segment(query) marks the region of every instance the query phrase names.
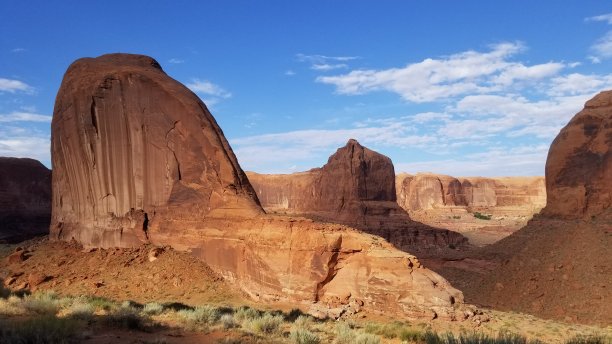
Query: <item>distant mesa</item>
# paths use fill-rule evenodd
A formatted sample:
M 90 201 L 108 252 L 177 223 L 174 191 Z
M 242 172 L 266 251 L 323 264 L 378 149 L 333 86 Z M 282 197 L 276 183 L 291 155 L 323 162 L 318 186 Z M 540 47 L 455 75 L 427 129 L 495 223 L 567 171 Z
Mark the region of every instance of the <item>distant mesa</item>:
M 51 210 L 51 171 L 37 160 L 25 158 L 0 157 L 0 242 L 7 242 L 11 243 L 26 240 L 38 235 L 43 235 L 48 233 Z
M 331 156 L 323 167 L 304 172 L 285 175 L 268 175 L 246 172 L 263 206 L 267 211 L 305 216 L 318 220 L 348 225 L 366 232 L 382 236 L 397 247 L 407 251 L 415 252 L 435 247 L 459 246 L 467 242 L 466 238 L 458 233 L 442 229 L 432 228 L 411 220 L 406 211 L 399 206 L 396 200 L 395 174 L 393 164 L 388 157 L 364 147 L 353 138 Z
M 142 55 L 112 54 L 77 60 L 68 68 L 57 96 L 52 125 L 53 203 L 51 238 L 68 241 L 75 240 L 86 246 L 103 247 L 124 247 L 150 243 L 188 251 L 202 259 L 213 269 L 256 299 L 299 303 L 334 315 L 355 311 L 356 304 L 376 311 L 415 317 L 463 318 L 463 295 L 440 276 L 423 267 L 415 256 L 398 250 L 380 238 L 361 233 L 346 226 L 316 222 L 308 219 L 265 215 L 254 191 L 217 123 L 200 99 L 185 87 L 165 74 L 154 59 Z M 327 197 L 320 203 L 304 200 L 317 209 L 332 205 L 333 210 L 358 209 L 366 216 L 372 210 L 363 208 L 355 197 L 374 202 L 393 203 L 395 195 L 392 170 L 389 159 L 374 156 L 356 143 L 350 142 L 320 177 L 325 189 L 307 192 L 321 192 Z M 370 185 L 369 173 L 380 173 L 389 178 L 390 186 Z M 341 197 L 332 196 L 338 177 L 347 178 L 352 173 L 357 174 L 343 185 Z M 398 206 L 371 208 L 393 211 L 398 211 Z

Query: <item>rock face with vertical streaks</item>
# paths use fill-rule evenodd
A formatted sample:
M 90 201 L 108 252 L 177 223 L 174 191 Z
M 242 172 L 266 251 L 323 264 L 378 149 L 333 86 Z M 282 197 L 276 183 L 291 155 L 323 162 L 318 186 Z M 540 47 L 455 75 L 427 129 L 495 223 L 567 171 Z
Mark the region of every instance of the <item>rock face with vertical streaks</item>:
M 69 67 L 57 96 L 52 125 L 53 197 L 51 239 L 78 241 L 86 246 L 102 247 L 133 246 L 148 243 L 189 251 L 254 298 L 260 300 L 289 302 L 327 309 L 349 311 L 350 304 L 363 304 L 366 309 L 406 316 L 463 319 L 463 295 L 437 274 L 423 267 L 413 255 L 400 251 L 378 238 L 344 226 L 317 222 L 308 219 L 265 215 L 256 195 L 216 122 L 201 101 L 188 89 L 165 74 L 154 59 L 141 55 L 113 54 L 78 60 Z M 390 188 L 385 195 L 395 195 Z
M 0 157 L 0 242 L 16 242 L 28 239 L 34 236 L 48 233 L 51 213 L 51 171 L 37 160 L 25 158 Z
M 51 234 L 63 238 L 73 238 L 92 245 L 113 246 L 123 243 L 138 242 L 146 239 L 148 222 L 158 214 L 178 205 L 196 215 L 223 216 L 227 214 L 251 216 L 261 212 L 257 199 L 218 125 L 199 98 L 184 86 L 167 76 L 155 60 L 144 56 L 114 54 L 77 60 L 68 68 L 57 96 L 52 124 L 53 186 L 54 190 Z

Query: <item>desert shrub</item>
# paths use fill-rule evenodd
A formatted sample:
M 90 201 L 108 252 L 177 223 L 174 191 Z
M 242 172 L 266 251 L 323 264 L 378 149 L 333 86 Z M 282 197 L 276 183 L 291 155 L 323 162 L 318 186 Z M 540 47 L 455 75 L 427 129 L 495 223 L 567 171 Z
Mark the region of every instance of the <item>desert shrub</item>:
M 44 292 L 38 292 L 27 296 L 23 298 L 23 305 L 25 309 L 29 312 L 40 314 L 47 314 L 54 315 L 58 312 L 60 308 L 60 304 L 59 300 L 57 296 L 54 292 L 50 291 L 46 291 Z
M 239 323 L 243 323 L 247 321 L 250 321 L 261 316 L 261 312 L 252 308 L 248 307 L 240 307 L 234 314 L 234 320 Z
M 89 296 L 87 297 L 86 298 L 88 303 L 97 310 L 103 310 L 108 311 L 112 309 L 116 304 L 112 301 L 102 297 L 93 296 Z
M 380 337 L 373 334 L 367 333 L 358 333 L 355 338 L 354 344 L 379 344 L 380 342 Z
M 566 341 L 565 344 L 607 344 L 612 343 L 612 338 L 607 339 L 603 337 L 599 336 L 592 336 L 578 335 Z
M 396 338 L 400 337 L 402 331 L 406 329 L 405 325 L 399 322 L 395 322 L 387 324 L 378 324 L 370 323 L 366 324 L 364 329 L 366 333 L 376 334 L 388 339 Z
M 442 335 L 427 330 L 423 337 L 423 341 L 428 344 L 529 344 L 533 344 L 540 343 L 537 341 L 529 341 L 524 337 L 517 334 L 506 332 L 501 332 L 495 337 L 491 337 L 483 333 L 462 334 L 458 337 L 449 332 Z
M 271 334 L 276 333 L 279 329 L 284 320 L 283 315 L 273 315 L 269 313 L 266 313 L 262 316 L 256 317 L 248 322 L 248 327 L 252 330 L 257 333 L 264 334 Z
M 199 306 L 191 310 L 187 309 L 179 310 L 178 314 L 187 324 L 192 325 L 206 325 L 213 324 L 219 319 L 220 315 L 217 309 L 213 307 L 209 306 Z
M 161 314 L 164 310 L 164 306 L 156 302 L 151 302 L 153 303 L 148 303 L 144 305 L 142 312 L 148 315 L 156 315 Z
M 124 305 L 113 310 L 103 318 L 107 325 L 114 327 L 136 330 L 137 329 L 143 329 L 146 327 L 147 319 L 141 315 L 137 309 L 133 307 Z
M 294 328 L 290 330 L 290 335 L 289 337 L 292 342 L 298 344 L 319 344 L 320 340 L 317 335 L 303 328 Z
M 305 315 L 301 315 L 297 317 L 293 323 L 294 328 L 310 329 L 313 324 L 313 318 L 309 316 Z
M 79 328 L 78 322 L 70 318 L 59 318 L 53 315 L 44 315 L 21 321 L 6 321 L 0 322 L 0 343 L 30 343 L 34 344 L 43 343 L 55 343 L 59 344 L 68 343 L 76 342 L 76 335 Z
M 472 215 L 476 218 L 483 220 L 491 220 L 492 216 L 493 215 L 486 215 L 479 212 L 476 212 Z
M 24 315 L 27 311 L 22 303 L 22 299 L 16 296 L 12 295 L 5 299 L 0 299 L 0 315 Z
M 91 304 L 90 304 L 88 299 L 84 297 L 78 297 L 73 299 L 70 305 L 66 309 L 67 312 L 71 317 L 84 320 L 89 320 L 93 318 L 96 308 Z
M 420 342 L 424 340 L 424 336 L 422 332 L 421 331 L 410 328 L 404 328 L 400 331 L 399 336 L 400 340 L 410 342 Z
M 336 334 L 335 343 L 338 344 L 351 344 L 355 342 L 356 333 L 347 323 L 343 322 L 339 322 L 335 327 L 335 336 Z
M 232 328 L 236 326 L 236 324 L 234 320 L 234 316 L 231 314 L 222 314 L 219 320 L 220 322 L 226 330 L 227 329 Z

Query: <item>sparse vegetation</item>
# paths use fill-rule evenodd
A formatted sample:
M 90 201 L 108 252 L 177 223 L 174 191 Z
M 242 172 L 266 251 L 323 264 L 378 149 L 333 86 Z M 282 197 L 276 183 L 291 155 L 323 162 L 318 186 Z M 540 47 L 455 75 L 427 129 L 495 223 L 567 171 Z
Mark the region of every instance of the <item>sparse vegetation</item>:
M 492 216 L 492 215 L 483 214 L 479 212 L 474 212 L 473 215 L 475 218 L 483 220 L 491 220 Z
M 542 342 L 506 331 L 493 336 L 480 332 L 466 334 L 465 327 L 462 332 L 435 333 L 425 324 L 412 324 L 405 322 L 377 323 L 358 323 L 353 320 L 343 320 L 334 324 L 328 320 L 319 321 L 297 310 L 285 314 L 279 311 L 265 312 L 250 307 L 231 308 L 206 305 L 193 307 L 178 303 L 149 303 L 142 305 L 129 301 L 120 303 L 101 298 L 84 296 L 70 297 L 60 297 L 52 292 L 39 292 L 20 297 L 13 294 L 0 299 L 0 314 L 4 316 L 0 322 L 0 343 L 73 343 L 80 342 L 84 333 L 92 327 L 152 331 L 169 319 L 172 325 L 198 331 L 227 331 L 234 334 L 222 340 L 227 343 L 240 342 L 247 337 L 256 341 L 262 338 L 270 339 L 274 342 L 289 342 L 299 344 L 316 344 L 326 342 L 341 344 L 380 344 L 384 339 L 419 344 L 536 344 Z M 612 344 L 609 337 L 593 335 L 573 337 L 564 344 Z M 165 343 L 165 338 L 159 338 L 155 343 Z

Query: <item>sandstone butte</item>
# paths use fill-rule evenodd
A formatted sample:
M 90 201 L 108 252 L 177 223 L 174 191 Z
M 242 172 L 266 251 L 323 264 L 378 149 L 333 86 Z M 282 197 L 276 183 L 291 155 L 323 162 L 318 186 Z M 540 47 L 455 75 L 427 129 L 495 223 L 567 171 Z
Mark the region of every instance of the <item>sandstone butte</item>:
M 50 238 L 68 241 L 74 240 L 86 246 L 105 247 L 128 247 L 148 243 L 164 245 L 191 252 L 255 299 L 296 303 L 336 309 L 356 304 L 371 310 L 411 317 L 464 318 L 463 295 L 439 275 L 423 267 L 413 255 L 398 250 L 383 240 L 342 225 L 320 223 L 308 219 L 266 215 L 221 130 L 201 100 L 183 85 L 166 75 L 154 59 L 141 55 L 111 54 L 77 60 L 67 70 L 57 96 L 52 123 L 53 203 Z
M 396 195 L 394 166 L 388 157 L 362 146 L 353 138 L 329 157 L 327 164 L 320 168 L 315 168 L 308 171 L 282 175 L 270 175 L 246 172 L 264 208 L 268 212 L 298 215 L 321 221 L 344 224 L 384 238 L 395 246 L 403 250 L 413 252 L 466 244 L 468 240 L 460 234 L 455 232 L 431 227 L 411 220 L 407 212 L 397 204 Z
M 0 224 L 0 242 L 18 242 L 39 235 L 43 235 L 48 233 L 51 210 L 51 171 L 38 161 L 26 158 L 20 158 L 0 157 Z
M 550 318 L 606 325 L 612 324 L 612 262 L 610 251 L 612 244 L 612 136 L 612 91 L 605 91 L 586 102 L 585 106 L 560 132 L 551 145 L 546 164 L 546 185 L 548 197 L 546 207 L 522 229 L 495 244 L 485 248 L 484 252 L 496 257 L 502 264 L 487 277 L 473 293 L 473 301 L 498 308 L 531 313 Z

